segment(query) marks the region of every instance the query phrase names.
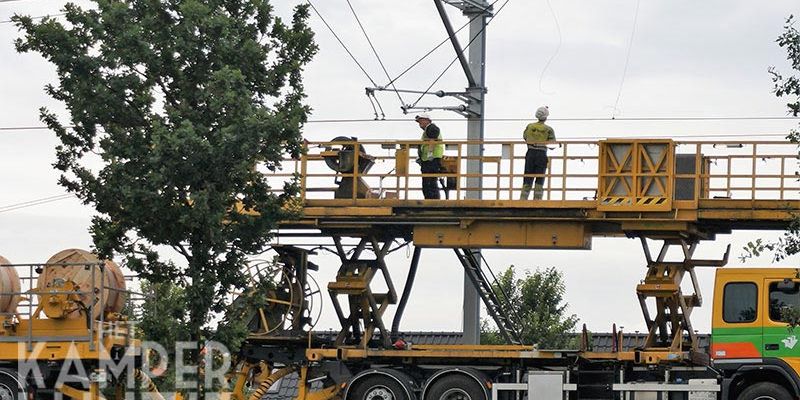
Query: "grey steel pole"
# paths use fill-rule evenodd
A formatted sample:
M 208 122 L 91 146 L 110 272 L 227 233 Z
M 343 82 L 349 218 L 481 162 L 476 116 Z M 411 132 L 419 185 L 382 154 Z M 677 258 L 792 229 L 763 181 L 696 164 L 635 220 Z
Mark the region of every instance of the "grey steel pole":
M 468 51 L 469 61 L 469 67 L 476 84 L 467 89 L 469 93 L 467 131 L 469 141 L 483 141 L 484 133 L 485 61 L 486 25 L 489 5 L 486 1 L 482 0 L 475 5 L 464 10 L 465 16 L 471 20 L 469 37 L 471 41 Z M 478 344 L 480 340 L 480 298 L 475 287 L 465 274 L 464 279 L 463 324 L 463 343 L 468 344 Z M 483 174 L 482 162 L 483 148 L 482 144 L 468 144 L 467 149 L 467 174 Z M 480 177 L 468 177 L 466 183 L 467 190 L 466 199 L 482 199 L 482 182 Z M 482 260 L 479 249 L 472 249 L 478 261 Z

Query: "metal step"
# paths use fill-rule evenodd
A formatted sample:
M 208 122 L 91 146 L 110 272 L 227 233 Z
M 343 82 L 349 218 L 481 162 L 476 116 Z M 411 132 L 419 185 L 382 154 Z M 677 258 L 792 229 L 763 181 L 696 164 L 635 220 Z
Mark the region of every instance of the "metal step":
M 512 319 L 510 309 L 500 298 L 495 292 L 491 282 L 483 271 L 482 264 L 469 249 L 454 249 L 457 256 L 463 267 L 468 278 L 477 290 L 478 293 L 487 309 L 488 313 L 492 317 L 501 333 L 508 342 L 514 344 L 520 344 L 521 340 L 519 330 L 519 321 Z

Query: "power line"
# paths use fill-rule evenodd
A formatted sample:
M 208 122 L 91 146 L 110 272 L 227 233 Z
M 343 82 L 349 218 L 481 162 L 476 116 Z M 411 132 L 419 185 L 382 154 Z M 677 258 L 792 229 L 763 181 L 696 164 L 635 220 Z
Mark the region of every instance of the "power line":
M 62 12 L 62 13 L 51 14 L 47 15 L 34 17 L 29 17 L 32 19 L 41 19 L 51 17 L 63 16 L 67 14 Z M 14 22 L 11 20 L 2 20 L 4 21 L 0 21 L 0 24 L 5 24 Z
M 307 2 L 312 8 L 316 14 L 317 14 L 324 24 L 337 40 L 347 53 L 369 80 L 373 86 L 378 86 L 369 74 L 363 67 L 348 48 L 321 14 L 310 0 L 306 0 Z
M 424 95 L 428 94 L 430 89 L 437 83 L 459 58 L 459 54 L 463 54 L 477 38 L 481 36 L 491 21 L 492 22 L 507 4 L 510 0 L 506 0 L 493 15 L 481 28 L 462 49 L 458 52 L 456 56 L 428 87 L 417 99 L 412 106 L 413 108 L 422 99 Z M 492 6 L 500 0 L 496 0 L 483 10 L 484 12 L 492 7 Z M 471 20 L 471 21 L 478 17 L 477 16 Z M 480 12 L 479 16 L 483 14 Z
M 0 213 L 8 212 L 30 207 L 49 203 L 53 202 L 77 197 L 76 195 L 72 194 L 64 194 L 60 195 L 52 196 L 47 197 L 23 202 L 4 206 L 0 206 Z
M 347 3 L 350 9 L 362 32 L 379 63 L 387 79 L 392 80 L 381 58 L 375 48 L 357 14 L 350 0 L 347 0 Z M 401 104 L 401 106 L 405 105 L 404 100 L 392 81 L 391 86 L 396 94 Z
M 397 80 L 403 76 L 408 72 L 415 67 L 426 58 L 447 42 L 451 40 L 451 36 L 449 34 L 447 37 L 429 51 L 408 67 L 396 77 L 389 82 L 386 86 L 393 84 Z M 458 29 L 453 33 L 453 35 L 457 34 L 479 17 L 482 17 L 482 14 L 493 7 L 494 4 L 500 0 L 496 0 L 483 9 Z
M 720 116 L 694 117 L 676 117 L 634 117 L 618 118 L 596 117 L 550 118 L 547 121 L 568 122 L 675 122 L 698 121 L 744 121 L 748 120 L 769 121 L 771 120 L 776 121 L 789 120 L 800 121 L 800 117 L 784 116 L 746 116 L 742 117 Z M 342 118 L 340 119 L 322 119 L 310 120 L 305 123 L 342 123 L 407 122 L 413 120 L 409 118 L 392 118 L 380 120 L 356 118 Z M 5 131 L 40 131 L 49 130 L 48 126 L 10 126 L 0 127 L 0 132 Z M 506 118 L 484 118 L 488 122 L 520 122 L 529 121 L 533 118 L 527 117 L 508 117 Z M 435 120 L 440 121 L 454 122 L 463 121 L 463 118 L 438 118 Z M 72 128 L 70 125 L 65 128 Z

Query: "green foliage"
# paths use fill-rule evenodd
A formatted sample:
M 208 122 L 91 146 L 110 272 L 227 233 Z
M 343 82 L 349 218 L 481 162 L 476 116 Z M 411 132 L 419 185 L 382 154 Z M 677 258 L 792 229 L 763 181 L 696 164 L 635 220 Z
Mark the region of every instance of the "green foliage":
M 277 221 L 297 216 L 285 206 L 297 192 L 296 181 L 285 182 L 277 195 L 257 168 L 276 169 L 286 153 L 296 157 L 302 150 L 301 129 L 310 110 L 303 102 L 302 70 L 317 50 L 308 23 L 308 6 L 297 6 L 289 23 L 276 16 L 268 0 L 168 0 L 95 0 L 95 9 L 83 9 L 71 3 L 64 6 L 66 24 L 49 17 L 37 22 L 25 15 L 11 18 L 23 34 L 15 43 L 18 52 L 38 52 L 56 67 L 59 83 L 45 87 L 48 94 L 65 105 L 71 114 L 69 124 L 62 124 L 54 113 L 42 108 L 41 118 L 61 141 L 54 166 L 63 173 L 59 183 L 98 210 L 90 228 L 96 248 L 101 256 L 123 255 L 128 267 L 155 284 L 170 281 L 185 289 L 180 296 L 171 292 L 189 317 L 174 320 L 187 326 L 193 339 L 199 339 L 201 327 L 209 321 L 210 312 L 225 310 L 224 299 L 233 287 L 244 287 L 243 265 L 248 255 L 264 252 Z M 171 248 L 186 260 L 175 263 L 160 256 L 158 248 Z M 237 203 L 259 215 L 235 212 Z
M 744 249 L 744 254 L 740 256 L 740 260 L 744 261 L 750 258 L 755 258 L 765 254 L 772 254 L 772 258 L 773 262 L 779 262 L 792 255 L 800 253 L 800 218 L 795 217 L 791 222 L 789 227 L 783 236 L 774 241 L 765 241 L 760 238 L 754 241 L 748 242 Z
M 519 316 L 521 321 L 521 334 L 523 343 L 537 344 L 539 348 L 553 349 L 575 347 L 575 342 L 573 333 L 578 322 L 576 315 L 567 313 L 568 304 L 564 303 L 563 298 L 565 291 L 562 274 L 554 268 L 538 269 L 534 273 L 527 272 L 523 277 L 517 278 L 513 265 L 499 275 L 495 290 L 499 297 L 507 294 L 506 302 L 511 308 L 510 312 Z M 484 319 L 481 329 L 481 343 L 488 344 L 497 344 L 504 343 L 502 336 L 497 330 L 491 328 L 489 322 Z
M 175 384 L 175 349 L 174 344 L 179 341 L 190 341 L 191 333 L 188 328 L 188 315 L 185 304 L 186 294 L 184 289 L 169 282 L 152 283 L 144 281 L 141 288 L 145 301 L 139 305 L 140 318 L 137 327 L 143 340 L 157 342 L 163 346 L 169 355 L 167 371 L 153 380 L 162 391 L 173 391 Z M 159 365 L 160 361 L 155 353 L 151 354 L 150 366 Z
M 216 331 L 210 335 L 214 340 L 225 345 L 230 350 L 232 354 L 236 354 L 247 335 L 251 332 L 250 323 L 257 314 L 259 309 L 266 309 L 268 305 L 268 295 L 273 290 L 275 286 L 272 281 L 265 280 L 261 282 L 254 282 L 254 285 L 238 295 L 234 301 L 229 305 L 224 313 L 223 319 L 218 326 Z
M 800 116 L 800 76 L 794 74 L 787 77 L 785 77 L 772 66 L 769 70 L 775 85 L 773 90 L 777 97 L 788 97 L 786 106 L 794 117 Z M 787 52 L 787 57 L 795 73 L 800 72 L 800 33 L 794 25 L 794 16 L 789 16 L 784 27 L 784 32 L 780 35 L 776 41 L 780 47 L 785 48 Z M 798 132 L 793 130 L 791 137 L 796 143 L 798 140 Z
M 800 308 L 789 306 L 785 306 L 780 309 L 780 314 L 781 320 L 788 323 L 788 328 L 790 332 L 793 332 L 796 327 L 800 324 Z
M 794 24 L 794 16 L 788 16 L 783 32 L 776 41 L 778 45 L 786 50 L 788 59 L 793 70 L 792 75 L 784 76 L 774 67 L 768 68 L 774 84 L 773 91 L 777 97 L 786 99 L 786 105 L 790 114 L 795 117 L 800 116 L 800 33 Z M 766 253 L 773 253 L 773 263 L 782 260 L 789 256 L 800 253 L 800 216 L 796 216 L 788 230 L 776 241 L 764 241 L 759 239 L 746 245 L 740 258 L 743 261 L 750 258 L 754 258 Z M 800 144 L 800 131 L 792 129 L 787 137 L 791 142 Z

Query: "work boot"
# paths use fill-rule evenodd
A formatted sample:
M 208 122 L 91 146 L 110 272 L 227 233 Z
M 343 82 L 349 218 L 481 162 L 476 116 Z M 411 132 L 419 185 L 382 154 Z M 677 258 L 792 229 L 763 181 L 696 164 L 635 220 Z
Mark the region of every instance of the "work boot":
M 537 184 L 534 188 L 534 192 L 533 199 L 536 200 L 542 200 L 544 191 L 543 185 Z M 526 197 L 527 199 L 527 195 L 526 193 Z
M 529 185 L 523 185 L 522 192 L 521 190 L 520 200 L 528 200 L 528 197 L 531 190 L 531 186 Z

